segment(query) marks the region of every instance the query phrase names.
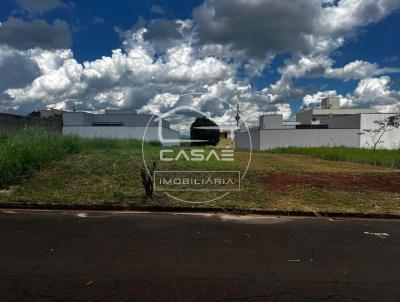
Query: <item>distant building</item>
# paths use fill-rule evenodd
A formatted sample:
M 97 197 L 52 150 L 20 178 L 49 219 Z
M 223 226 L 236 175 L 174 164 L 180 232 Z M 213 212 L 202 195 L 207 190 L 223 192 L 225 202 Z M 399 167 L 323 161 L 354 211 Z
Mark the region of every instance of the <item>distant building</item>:
M 134 110 L 129 109 L 115 110 L 105 110 L 105 114 L 94 114 L 83 112 L 63 112 L 63 134 L 69 134 L 76 135 L 87 138 L 105 138 L 128 139 L 135 139 L 149 141 L 155 141 L 162 142 L 163 139 L 179 140 L 180 132 L 171 129 L 168 121 L 162 119 L 158 120 L 156 115 L 148 114 L 139 114 Z M 174 145 L 180 143 L 162 143 L 166 145 Z
M 220 139 L 225 139 L 234 140 L 234 135 L 235 129 L 233 128 L 219 128 L 220 134 Z
M 259 151 L 282 147 L 311 147 L 334 146 L 341 146 L 361 148 L 370 148 L 373 144 L 371 138 L 365 135 L 359 135 L 363 129 L 374 129 L 378 126 L 373 122 L 379 120 L 383 120 L 391 116 L 396 115 L 396 113 L 378 113 L 373 109 L 344 109 L 338 108 L 339 102 L 335 99 L 327 98 L 322 104 L 322 109 L 314 109 L 298 113 L 296 122 L 283 122 L 283 115 L 264 115 L 260 117 L 259 126 L 251 129 L 248 132 L 243 129 L 235 132 L 235 146 L 239 149 L 250 149 L 250 139 L 254 150 Z M 392 149 L 398 149 L 400 146 L 400 129 L 392 128 L 384 134 L 377 148 Z
M 45 118 L 62 118 L 63 112 L 62 110 L 54 109 L 49 109 L 45 110 L 40 110 L 40 117 Z
M 22 130 L 27 127 L 40 127 L 50 132 L 57 133 L 61 133 L 62 129 L 62 119 L 50 119 L 37 117 L 16 115 L 4 113 L 0 113 L 0 131 L 11 132 L 18 132 Z
M 330 96 L 322 99 L 321 104 L 321 108 L 305 110 L 297 113 L 296 116 L 296 121 L 303 125 L 317 125 L 324 124 L 328 120 L 334 118 L 352 115 L 356 114 L 360 114 L 379 113 L 374 109 L 362 109 L 344 108 L 340 108 L 340 98 Z

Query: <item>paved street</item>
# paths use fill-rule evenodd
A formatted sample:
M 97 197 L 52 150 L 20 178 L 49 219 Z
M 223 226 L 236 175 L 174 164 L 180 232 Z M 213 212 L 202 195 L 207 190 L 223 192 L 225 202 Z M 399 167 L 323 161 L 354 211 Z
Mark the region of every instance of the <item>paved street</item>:
M 242 301 L 400 301 L 400 221 L 381 220 L 306 218 L 249 217 L 197 214 L 164 214 L 99 212 L 25 211 L 0 210 L 0 301 Z

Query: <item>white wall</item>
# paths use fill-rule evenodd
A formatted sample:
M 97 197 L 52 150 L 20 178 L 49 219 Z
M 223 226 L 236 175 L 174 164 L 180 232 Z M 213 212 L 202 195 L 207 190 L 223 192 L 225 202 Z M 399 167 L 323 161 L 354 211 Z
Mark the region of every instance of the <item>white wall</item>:
M 104 126 L 106 127 L 98 126 L 95 127 L 91 126 L 63 126 L 63 134 L 76 135 L 80 137 L 89 138 L 104 138 L 127 139 L 135 139 L 142 140 L 144 135 L 145 127 L 116 127 Z M 150 127 L 146 130 L 145 141 L 160 141 L 158 134 L 158 127 Z M 163 128 L 163 137 L 166 139 L 179 139 L 179 132 L 167 128 Z M 177 143 L 175 144 L 165 144 L 168 145 L 180 145 Z
M 261 130 L 260 137 L 260 150 L 265 150 L 280 147 L 287 147 L 291 146 L 306 147 L 337 146 L 358 147 L 360 146 L 359 129 L 289 129 L 287 130 Z
M 250 140 L 251 138 L 252 149 L 257 151 L 260 150 L 260 141 L 259 130 L 257 129 L 258 130 L 243 131 L 239 130 L 235 132 L 235 148 L 241 150 L 250 150 Z
M 328 124 L 328 128 L 333 128 L 337 129 L 341 128 L 342 129 L 350 128 L 355 129 L 360 129 L 360 124 L 361 114 L 356 114 L 354 115 L 345 116 L 339 117 L 335 117 L 331 119 L 324 121 Z
M 400 129 L 394 128 L 389 128 L 387 132 L 383 135 L 381 139 L 382 143 L 378 144 L 377 149 L 398 149 L 400 146 Z M 379 126 L 374 123 L 374 121 L 378 120 L 382 120 L 396 114 L 361 114 L 361 122 L 360 129 L 375 129 Z M 371 138 L 367 135 L 361 135 L 361 139 L 360 146 L 363 148 L 373 148 L 373 142 Z
M 253 150 L 261 151 L 281 147 L 288 147 L 292 146 L 297 147 L 308 147 L 337 146 L 360 147 L 360 138 L 358 129 L 280 129 L 278 130 L 255 130 L 251 132 L 252 137 L 255 144 L 253 144 Z M 248 143 L 243 133 L 236 134 L 235 144 L 237 148 L 244 149 L 249 149 L 245 147 Z
M 311 124 L 312 122 L 312 115 L 313 111 L 311 110 L 307 110 L 305 111 L 304 111 L 296 113 L 296 121 L 301 123 L 302 124 Z
M 261 129 L 280 129 L 284 128 L 283 125 L 283 115 L 273 114 L 275 115 L 264 115 L 260 116 L 259 121 L 259 125 Z
M 371 138 L 366 135 L 360 135 L 361 129 L 373 129 L 378 126 L 373 122 L 376 120 L 382 120 L 395 114 L 378 114 L 372 113 L 370 114 L 359 114 L 351 116 L 336 118 L 330 121 L 329 126 L 336 128 L 320 129 L 267 129 L 261 130 L 257 128 L 250 131 L 253 144 L 253 150 L 266 150 L 281 147 L 307 147 L 338 146 L 370 148 L 373 146 Z M 378 145 L 378 148 L 385 149 L 400 149 L 400 129 L 392 128 L 384 134 L 382 138 L 382 143 Z M 235 144 L 237 149 L 249 149 L 249 136 L 247 132 L 236 131 L 235 134 Z

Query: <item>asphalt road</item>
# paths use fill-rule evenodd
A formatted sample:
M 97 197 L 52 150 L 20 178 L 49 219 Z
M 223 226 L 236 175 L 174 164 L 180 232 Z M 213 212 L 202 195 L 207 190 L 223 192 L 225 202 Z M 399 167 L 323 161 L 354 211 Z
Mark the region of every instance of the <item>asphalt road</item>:
M 76 212 L 12 211 L 0 210 L 0 301 L 228 301 L 400 301 L 400 221 L 384 220 L 255 217 L 239 217 L 223 215 L 164 214 L 101 212 Z

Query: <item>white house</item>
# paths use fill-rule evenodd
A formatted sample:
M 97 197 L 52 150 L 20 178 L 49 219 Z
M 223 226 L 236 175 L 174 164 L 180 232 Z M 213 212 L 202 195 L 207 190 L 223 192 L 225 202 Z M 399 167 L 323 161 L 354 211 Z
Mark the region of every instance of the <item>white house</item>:
M 325 124 L 325 121 L 334 118 L 352 115 L 366 113 L 379 113 L 374 109 L 348 108 L 340 108 L 340 98 L 336 96 L 330 96 L 322 99 L 320 108 L 314 108 L 306 110 L 301 111 L 296 114 L 296 121 L 303 125 L 321 125 Z
M 251 129 L 249 131 L 242 129 L 235 132 L 235 147 L 239 149 L 250 149 L 250 140 L 252 145 L 252 149 L 256 151 L 265 150 L 281 147 L 311 147 L 334 146 L 341 146 L 361 148 L 372 148 L 373 144 L 373 139 L 367 135 L 359 135 L 363 129 L 375 129 L 379 126 L 373 121 L 383 120 L 396 114 L 394 113 L 387 113 L 365 112 L 361 109 L 353 109 L 352 113 L 347 112 L 343 113 L 342 109 L 335 109 L 338 113 L 337 115 L 333 113 L 321 120 L 311 114 L 311 119 L 305 122 L 296 121 L 290 125 L 283 121 L 283 115 L 264 115 L 260 117 L 259 126 Z M 377 147 L 381 149 L 396 149 L 400 147 L 400 129 L 394 128 L 389 128 L 382 137 Z M 311 122 L 318 120 L 318 123 Z
M 134 110 L 127 109 L 123 110 L 105 110 L 105 114 L 94 114 L 83 112 L 63 112 L 63 134 L 69 134 L 76 135 L 87 138 L 105 138 L 128 139 L 135 139 L 149 141 L 155 141 L 162 142 L 163 145 L 175 145 L 179 144 L 180 133 L 170 128 L 169 122 L 162 119 L 158 119 L 158 116 L 150 114 L 139 114 Z M 176 141 L 172 143 L 164 143 L 164 139 Z

